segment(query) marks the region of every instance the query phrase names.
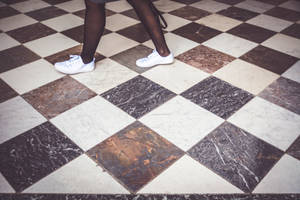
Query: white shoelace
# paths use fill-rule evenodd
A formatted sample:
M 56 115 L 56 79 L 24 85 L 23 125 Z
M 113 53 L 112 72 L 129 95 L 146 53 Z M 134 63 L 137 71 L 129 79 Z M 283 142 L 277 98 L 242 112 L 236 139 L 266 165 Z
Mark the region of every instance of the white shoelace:
M 71 67 L 74 62 L 76 62 L 80 61 L 79 56 L 77 55 L 70 55 L 70 59 L 66 61 L 66 63 L 67 67 Z

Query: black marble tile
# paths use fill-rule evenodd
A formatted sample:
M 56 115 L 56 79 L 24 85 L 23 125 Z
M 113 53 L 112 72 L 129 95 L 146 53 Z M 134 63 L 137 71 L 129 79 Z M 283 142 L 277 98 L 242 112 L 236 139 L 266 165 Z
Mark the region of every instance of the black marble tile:
M 242 21 L 246 21 L 260 14 L 258 13 L 247 10 L 235 7 L 230 7 L 226 9 L 219 12 L 217 13 L 231 18 Z
M 56 17 L 66 14 L 67 14 L 67 12 L 54 6 L 50 6 L 50 7 L 43 8 L 38 10 L 35 10 L 27 13 L 25 14 L 39 21 L 41 21 Z
M 30 130 L 0 145 L 0 155 L 1 159 L 0 166 L 0 170 L 2 174 L 13 188 L 18 192 L 20 192 L 31 185 L 60 167 L 82 154 L 84 152 L 54 126 L 49 122 L 47 122 Z
M 300 39 L 300 24 L 295 23 L 295 24 L 292 25 L 288 27 L 282 31 L 280 32 L 282 33 L 296 38 Z
M 0 103 L 4 102 L 5 101 L 14 97 L 18 96 L 18 93 L 11 88 L 8 84 L 1 79 L 0 80 Z
M 107 170 L 111 174 L 125 185 L 130 191 L 134 193 L 136 192 L 165 169 L 171 165 L 184 154 L 184 152 L 168 141 L 160 136 L 156 133 L 139 122 L 135 122 L 93 148 L 87 152 L 88 155 Z
M 126 112 L 130 115 L 136 118 L 139 118 L 165 102 L 175 96 L 175 94 L 161 86 L 141 76 L 138 76 L 100 95 Z
M 285 153 L 269 144 L 257 138 L 237 127 L 229 123 L 225 122 L 188 151 L 188 154 L 195 159 L 221 176 L 245 192 L 251 192 L 281 157 Z
M 245 91 L 231 85 L 230 84 L 219 79 L 211 76 L 197 84 L 181 94 L 184 97 L 215 114 L 225 119 L 229 117 L 238 110 L 245 104 L 253 98 L 253 95 Z
M 265 14 L 268 15 L 282 19 L 289 21 L 296 22 L 300 20 L 300 12 L 299 12 L 292 10 L 281 7 L 274 7 L 273 9 L 269 10 L 263 14 Z
M 176 16 L 181 17 L 188 20 L 193 21 L 199 20 L 199 19 L 209 15 L 211 14 L 210 12 L 206 11 L 190 6 L 187 6 L 180 8 L 169 13 Z
M 4 7 L 0 7 L 0 19 L 12 16 L 20 13 L 20 12 L 16 10 L 11 7 L 7 6 L 2 6 Z
M 234 5 L 244 1 L 246 0 L 214 0 L 221 3 L 229 4 L 230 5 Z
M 122 14 L 126 16 L 130 17 L 134 19 L 139 20 L 139 18 L 136 13 L 134 9 L 129 9 L 131 10 L 127 10 L 121 13 Z
M 138 23 L 138 24 L 125 28 L 121 30 L 117 31 L 117 33 L 140 43 L 143 43 L 151 39 L 144 26 L 142 23 Z
M 171 32 L 186 38 L 194 41 L 200 43 L 204 42 L 212 38 L 221 33 L 220 31 L 207 27 L 203 25 L 198 24 L 194 22 L 190 23 L 177 29 Z
M 173 1 L 185 4 L 189 5 L 190 4 L 198 2 L 200 0 L 171 0 Z
M 68 1 L 72 1 L 70 0 L 42 0 L 44 1 L 52 5 L 53 5 L 66 2 Z
M 260 0 L 261 2 L 270 4 L 274 5 L 278 5 L 288 1 L 289 0 Z
M 27 0 L 2 0 L 0 1 L 6 4 L 13 4 L 23 2 Z
M 298 159 L 299 161 L 300 159 L 300 135 L 288 149 L 286 152 L 290 155 Z

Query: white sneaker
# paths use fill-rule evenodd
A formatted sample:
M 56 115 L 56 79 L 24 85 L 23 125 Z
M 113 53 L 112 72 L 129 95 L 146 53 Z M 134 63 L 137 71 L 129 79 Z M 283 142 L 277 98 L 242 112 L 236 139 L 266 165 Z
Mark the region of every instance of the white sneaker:
M 165 57 L 160 56 L 156 50 L 152 50 L 154 51 L 148 56 L 144 58 L 138 59 L 136 62 L 136 66 L 144 68 L 151 67 L 162 64 L 169 64 L 173 63 L 174 59 L 174 57 L 172 53 L 169 55 Z
M 55 63 L 54 65 L 56 70 L 62 73 L 67 74 L 75 74 L 85 72 L 89 72 L 94 70 L 95 66 L 95 57 L 90 63 L 86 64 L 83 63 L 81 56 L 77 55 L 70 55 L 70 59 L 66 61 L 60 62 Z

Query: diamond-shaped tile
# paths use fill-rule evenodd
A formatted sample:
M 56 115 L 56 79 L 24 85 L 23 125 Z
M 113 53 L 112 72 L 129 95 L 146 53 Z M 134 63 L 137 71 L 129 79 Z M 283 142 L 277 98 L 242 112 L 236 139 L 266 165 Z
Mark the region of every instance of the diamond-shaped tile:
M 84 1 L 72 0 L 64 2 L 63 2 L 55 5 L 55 6 L 68 12 L 75 12 L 80 10 L 85 9 L 85 5 Z
M 150 37 L 148 33 L 145 29 L 144 25 L 142 23 L 138 23 L 138 24 L 131 26 L 127 28 L 121 30 L 117 32 L 117 33 L 140 43 L 142 43 L 150 39 Z
M 206 17 L 204 17 L 196 21 L 198 23 L 217 30 L 225 32 L 225 31 L 229 30 L 242 23 L 241 21 L 230 18 L 222 15 L 217 14 L 213 14 Z
M 27 0 L 25 1 L 24 1 L 17 3 L 11 5 L 11 8 L 12 7 L 17 10 L 23 13 L 24 13 L 36 10 L 50 6 L 51 5 L 45 2 L 46 1 L 36 0 Z
M 50 6 L 50 7 L 43 8 L 38 10 L 35 10 L 27 13 L 25 14 L 39 21 L 41 21 L 56 17 L 66 14 L 67 14 L 67 12 L 54 6 Z
M 278 5 L 283 3 L 289 0 L 259 0 L 262 2 L 274 5 Z
M 62 78 L 43 86 L 39 88 L 24 94 L 23 97 L 27 101 L 37 110 L 44 115 L 48 119 L 52 118 L 69 109 L 91 98 L 96 95 L 96 94 L 72 78 L 67 76 Z
M 247 21 L 247 23 L 251 24 L 267 29 L 274 31 L 279 32 L 286 28 L 292 24 L 292 22 L 284 20 L 274 17 L 267 15 L 262 14 Z
M 238 110 L 245 104 L 253 98 L 253 95 L 245 91 L 231 85 L 221 80 L 214 77 L 209 77 L 194 86 L 181 94 L 184 97 L 215 114 L 225 119 L 229 117 Z
M 164 12 L 170 12 L 174 10 L 178 9 L 185 6 L 184 4 L 169 0 L 158 0 L 154 2 L 155 6 L 157 7 L 159 11 Z
M 128 2 L 126 1 L 113 1 L 115 2 L 110 2 L 106 4 L 106 8 L 117 13 L 119 13 L 132 9 L 132 8 Z
M 286 152 L 290 155 L 299 160 L 300 160 L 300 135 L 289 148 Z
M 0 19 L 8 17 L 19 14 L 21 12 L 19 12 L 11 7 L 7 6 L 2 6 L 4 7 L 0 7 Z
M 12 47 L 14 47 L 20 45 L 20 43 L 8 35 L 6 34 L 8 33 L 0 33 L 0 41 L 1 45 L 0 47 L 0 51 L 11 48 Z
M 176 57 L 179 60 L 190 65 L 209 73 L 212 73 L 216 71 L 234 60 L 235 58 L 233 57 L 217 51 L 208 47 L 202 46 L 204 45 L 200 45 Z
M 42 23 L 51 28 L 59 32 L 72 28 L 82 25 L 84 22 L 85 21 L 81 18 L 75 15 L 71 14 L 68 14 L 64 15 L 46 20 L 42 22 Z
M 193 21 L 199 20 L 201 18 L 210 15 L 210 12 L 205 11 L 194 7 L 188 6 L 186 6 L 179 9 L 175 10 L 169 13 L 176 16 L 181 17 L 188 20 Z
M 290 67 L 287 71 L 282 74 L 283 77 L 293 80 L 299 83 L 300 83 L 300 61 L 297 61 L 295 64 Z
M 232 5 L 238 4 L 239 3 L 245 0 L 215 0 L 215 1 L 227 4 Z
M 141 76 L 138 76 L 100 95 L 126 112 L 132 116 L 136 118 L 140 118 L 140 117 L 154 109 L 176 95 L 174 93 L 151 81 Z
M 255 0 L 245 0 L 247 1 L 243 1 L 235 5 L 235 7 L 236 7 L 248 10 L 259 13 L 263 13 L 269 10 L 274 7 L 273 5 L 265 3 Z
M 46 122 L 0 145 L 1 158 L 0 169 L 2 174 L 17 192 L 19 192 L 41 179 L 68 162 L 83 153 L 81 149 L 76 146 L 73 142 L 64 135 L 54 126 L 50 123 Z
M 206 0 L 200 0 L 202 1 L 197 1 L 197 2 L 190 5 L 191 6 L 204 10 L 214 13 L 227 8 L 231 6 L 230 5 L 222 3 L 216 1 Z
M 18 95 L 19 94 L 15 91 L 6 83 L 1 79 L 0 80 L 0 94 L 1 92 L 0 103 L 1 103 Z
M 168 26 L 163 30 L 165 31 L 172 31 L 181 27 L 185 25 L 190 23 L 191 21 L 177 16 L 166 13 L 162 15 L 165 19 L 167 23 Z
M 106 22 L 106 28 L 109 30 L 113 31 L 117 31 L 128 27 L 139 23 L 138 21 L 132 18 L 128 17 L 124 15 L 118 14 L 117 14 L 107 17 Z
M 126 186 L 130 191 L 135 192 L 137 191 L 147 183 L 172 164 L 183 155 L 182 151 L 150 129 L 138 122 L 132 124 L 93 148 L 88 153 L 88 155 L 101 165 Z
M 296 58 L 282 53 L 266 47 L 262 46 L 258 46 L 247 53 L 241 57 L 241 59 L 254 64 L 258 66 L 278 74 L 281 74 L 291 67 L 297 60 Z
M 0 172 L 0 191 L 2 194 L 5 193 L 15 193 L 14 189 L 13 189 L 2 175 Z
M 0 20 L 0 30 L 5 31 L 5 32 L 19 28 L 36 23 L 37 21 L 34 19 L 23 14 L 17 14 L 19 15 L 14 15 L 10 17 L 4 18 Z
M 300 24 L 294 24 L 290 26 L 282 31 L 280 32 L 282 33 L 296 38 L 300 39 Z
M 226 9 L 219 12 L 217 13 L 221 15 L 222 15 L 238 20 L 242 21 L 246 21 L 258 15 L 259 13 L 254 12 L 247 10 L 235 7 L 230 7 Z
M 276 7 L 264 13 L 267 15 L 268 15 L 282 19 L 289 21 L 296 22 L 299 20 L 300 20 L 300 12 L 299 12 L 292 10 L 280 7 Z
M 212 132 L 191 149 L 188 152 L 189 155 L 227 180 L 239 188 L 246 192 L 251 192 L 281 157 L 283 152 L 269 144 L 253 136 L 247 132 L 231 124 L 226 122 Z
M 297 0 L 290 0 L 280 5 L 280 7 L 281 7 L 292 10 L 297 11 L 299 12 L 300 10 L 300 2 Z

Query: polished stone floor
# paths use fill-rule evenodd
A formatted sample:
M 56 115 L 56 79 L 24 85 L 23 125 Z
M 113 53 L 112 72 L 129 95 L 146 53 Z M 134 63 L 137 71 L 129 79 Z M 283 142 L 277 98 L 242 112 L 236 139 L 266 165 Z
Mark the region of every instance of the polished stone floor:
M 155 4 L 170 25 L 165 30 L 166 40 L 176 59 L 173 64 L 144 69 L 138 68 L 134 61 L 151 53 L 154 46 L 130 5 L 124 0 L 108 3 L 106 29 L 96 52 L 96 68 L 93 72 L 68 76 L 55 72 L 53 63 L 64 60 L 71 54 L 79 54 L 82 47 L 85 8 L 83 0 L 0 0 L 0 195 L 0 199 L 176 199 L 300 199 L 300 0 L 155 0 Z

